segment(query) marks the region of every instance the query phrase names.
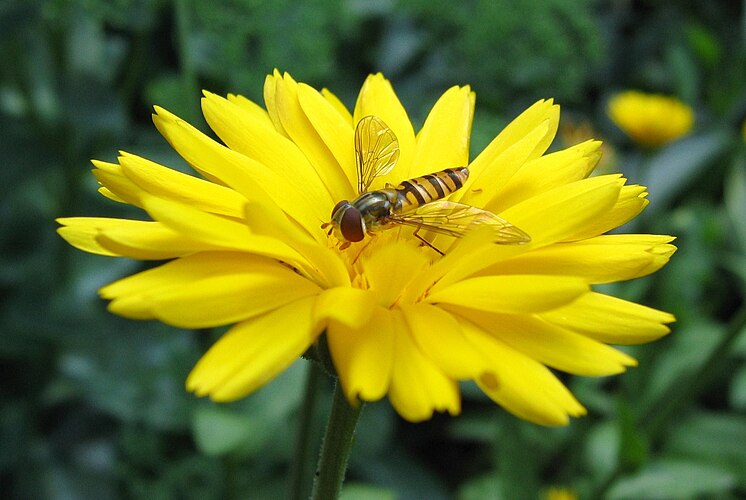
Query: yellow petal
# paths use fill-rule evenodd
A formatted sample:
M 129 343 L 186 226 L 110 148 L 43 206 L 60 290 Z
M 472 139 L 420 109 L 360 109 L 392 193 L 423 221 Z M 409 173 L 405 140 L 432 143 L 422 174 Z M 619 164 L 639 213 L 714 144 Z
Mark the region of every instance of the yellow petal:
M 161 108 L 156 107 L 157 114 L 153 118 L 154 122 L 159 130 L 179 154 L 194 168 L 207 177 L 229 186 L 249 199 L 266 198 L 276 204 L 307 231 L 318 239 L 325 238 L 325 234 L 320 228 L 320 222 L 328 218 L 328 210 L 334 203 L 325 191 L 297 191 L 291 187 L 293 180 L 284 175 L 288 172 L 275 171 L 252 159 L 217 143 L 182 120 Z
M 473 112 L 473 105 L 472 94 L 469 87 L 460 87 L 454 86 L 445 92 L 434 105 L 416 139 L 416 149 L 414 159 L 408 171 L 401 172 L 407 179 L 431 173 L 448 168 L 468 165 L 469 155 L 469 144 Z
M 352 115 L 347 108 L 338 97 L 326 88 L 321 89 L 321 93 L 324 97 L 337 111 L 341 115 L 345 122 L 353 126 L 353 120 Z
M 212 400 L 224 402 L 236 400 L 253 392 L 290 366 L 313 342 L 320 332 L 312 320 L 313 297 L 307 297 L 271 311 L 264 315 L 238 324 L 220 338 L 200 360 L 187 378 L 186 388 L 200 396 L 210 396 Z
M 67 218 L 59 218 L 55 221 L 64 226 L 57 229 L 58 234 L 71 245 L 76 248 L 83 251 L 99 255 L 110 256 L 121 256 L 121 255 L 101 245 L 97 240 L 101 227 L 107 227 L 120 222 L 120 219 L 116 219 L 89 217 L 69 217 Z
M 353 404 L 357 404 L 358 398 L 367 401 L 374 401 L 383 397 L 388 390 L 391 377 L 391 369 L 394 357 L 394 336 L 399 333 L 394 325 L 391 313 L 383 308 L 371 306 L 372 315 L 371 321 L 354 328 L 331 319 L 327 331 L 327 336 L 330 353 L 347 398 Z
M 336 201 L 350 197 L 353 193 L 350 182 L 345 173 L 346 168 L 340 165 L 335 157 L 314 128 L 312 123 L 299 102 L 298 89 L 299 85 L 286 73 L 282 79 L 276 79 L 275 100 L 279 118 L 285 131 L 315 169 L 329 193 Z M 326 207 L 331 212 L 334 202 Z M 352 149 L 352 139 L 347 146 Z M 317 117 L 319 121 L 324 117 Z M 329 108 L 333 113 L 338 114 Z M 331 119 L 331 115 L 326 117 Z
M 379 304 L 384 307 L 390 307 L 397 301 L 408 283 L 422 270 L 429 264 L 429 259 L 419 247 L 406 240 L 395 240 L 387 244 L 374 247 L 362 260 L 361 264 L 369 289 L 374 292 Z
M 547 131 L 542 141 L 537 144 L 534 151 L 528 156 L 532 158 L 537 158 L 543 154 L 553 141 L 558 128 L 560 115 L 560 106 L 554 103 L 552 98 L 547 100 L 539 100 L 523 112 L 507 126 L 504 129 L 496 138 L 497 142 L 496 146 L 503 144 L 510 144 L 526 134 L 530 130 L 534 129 L 539 123 L 545 122 L 548 124 Z
M 317 274 L 306 258 L 290 247 L 285 241 L 274 238 L 253 233 L 245 224 L 216 215 L 203 212 L 188 205 L 148 196 L 143 199 L 145 208 L 154 219 L 163 223 L 175 231 L 186 235 L 190 238 L 198 241 L 232 250 L 240 250 L 288 262 L 311 277 Z
M 479 352 L 466 340 L 456 319 L 449 313 L 435 306 L 419 303 L 421 304 L 407 304 L 400 307 L 416 345 L 433 362 L 451 379 L 464 380 L 477 378 L 484 370 L 486 362 Z
M 605 343 L 626 344 L 640 344 L 655 340 L 667 334 L 671 330 L 664 324 L 676 321 L 673 315 L 638 304 L 598 293 L 590 293 L 582 296 L 575 301 L 563 307 L 540 314 L 545 320 L 583 334 L 588 337 Z
M 394 357 L 389 398 L 396 411 L 405 419 L 411 422 L 419 422 L 430 418 L 434 411 L 447 412 L 453 415 L 460 413 L 460 397 L 457 383 L 444 374 L 439 368 L 420 351 L 411 337 L 406 324 L 399 311 L 392 310 L 394 329 Z
M 581 180 L 548 191 L 517 204 L 502 212 L 501 216 L 529 234 L 532 239 L 530 244 L 533 248 L 566 239 L 584 229 L 592 221 L 598 218 L 613 207 L 618 199 L 624 180 L 617 175 L 606 175 Z
M 512 121 L 477 157 L 470 165 L 470 179 L 461 191 L 462 201 L 481 206 L 476 195 L 484 196 L 492 194 L 506 183 L 525 161 L 540 157 L 554 138 L 559 120 L 559 107 L 550 100 L 546 101 L 542 100 L 537 102 Z M 472 193 L 472 189 L 483 189 Z M 473 200 L 465 196 L 476 196 Z M 478 180 L 477 186 L 472 185 Z
M 348 271 L 338 252 L 328 247 L 324 241 L 322 245 L 312 239 L 306 232 L 301 230 L 294 221 L 289 220 L 285 213 L 273 204 L 254 199 L 245 204 L 244 220 L 253 233 L 272 237 L 280 241 L 284 241 L 306 259 L 319 277 L 319 284 L 326 288 L 337 286 L 346 286 L 350 284 L 350 279 Z
M 246 199 L 234 190 L 173 170 L 141 157 L 123 152 L 119 158 L 120 163 L 123 174 L 142 190 L 160 197 L 188 204 L 203 211 L 235 217 L 242 217 Z
M 282 79 L 280 72 L 276 69 L 274 69 L 273 74 L 266 77 L 263 89 L 264 100 L 268 115 L 276 131 L 282 135 L 288 137 L 287 133 L 284 129 L 280 120 L 276 100 L 276 94 L 277 80 Z
M 512 175 L 521 169 L 524 164 L 531 159 L 531 155 L 538 143 L 542 141 L 546 134 L 548 123 L 544 122 L 496 156 L 492 162 L 484 167 L 476 169 L 476 173 L 471 173 L 463 188 L 456 194 L 462 202 L 485 208 L 499 198 L 499 194 L 509 178 L 508 175 Z
M 102 186 L 115 196 L 114 200 L 121 201 L 136 206 L 141 207 L 139 197 L 142 191 L 136 184 L 126 177 L 120 165 L 92 159 L 92 163 L 97 167 L 93 171 L 94 176 Z M 109 197 L 108 195 L 102 192 L 105 196 Z
M 586 178 L 591 172 L 600 158 L 601 141 L 586 141 L 584 143 L 525 162 L 505 186 L 497 192 L 489 203 L 492 210 L 499 213 L 523 200 L 530 198 L 550 189 Z
M 113 201 L 120 203 L 127 203 L 127 201 L 113 193 L 110 189 L 107 188 L 102 186 L 98 190 L 99 193 L 105 197 Z
M 226 276 L 214 276 L 155 294 L 151 293 L 144 294 L 143 301 L 151 301 L 150 309 L 154 317 L 165 323 L 185 328 L 206 328 L 230 324 L 258 315 L 302 298 L 318 294 L 320 290 L 315 284 L 290 271 L 281 271 L 279 269 L 271 274 L 233 274 Z M 114 301 L 109 309 L 118 313 L 119 301 Z
M 425 300 L 432 304 L 441 303 L 446 309 L 458 311 L 459 307 L 496 312 L 519 313 L 532 313 L 550 310 L 570 302 L 589 290 L 585 281 L 579 278 L 563 276 L 519 275 L 507 275 L 505 276 L 486 276 L 467 279 L 442 287 L 436 284 Z
M 368 291 L 348 286 L 341 286 L 323 291 L 316 302 L 314 313 L 316 319 L 324 324 L 330 320 L 334 321 L 352 329 L 358 329 L 367 324 L 376 308 L 375 297 Z
M 510 348 L 497 339 L 467 321 L 462 321 L 463 334 L 490 360 L 492 371 L 483 375 L 477 381 L 480 388 L 494 401 L 518 417 L 543 425 L 554 426 L 569 424 L 569 416 L 581 416 L 587 412 L 561 382 L 546 367 L 534 360 Z
M 114 299 L 127 295 L 139 294 L 162 287 L 178 286 L 185 281 L 204 279 L 212 275 L 226 275 L 235 270 L 249 272 L 256 269 L 272 269 L 277 263 L 269 259 L 239 252 L 219 251 L 221 252 L 205 252 L 183 257 L 114 282 L 101 288 L 99 292 L 103 299 Z
M 320 290 L 316 285 L 277 262 L 247 254 L 224 252 L 206 252 L 186 257 L 129 277 L 102 288 L 100 292 L 103 298 L 112 299 L 108 309 L 117 314 L 136 319 L 155 318 L 169 324 L 186 328 L 199 328 L 219 326 L 247 319 L 305 297 L 318 294 Z
M 328 218 L 331 207 L 326 207 L 336 202 L 324 185 L 318 173 L 296 144 L 268 125 L 265 120 L 257 120 L 240 110 L 238 106 L 219 96 L 206 92 L 202 102 L 202 107 L 205 118 L 210 126 L 223 141 L 232 149 L 261 164 L 253 167 L 261 177 L 257 177 L 260 185 L 287 213 L 295 213 L 301 210 L 289 211 L 288 201 L 296 201 L 302 204 L 301 209 L 317 213 L 318 217 Z
M 575 231 L 564 236 L 564 240 L 568 241 L 579 240 L 594 237 L 621 226 L 631 220 L 642 212 L 649 202 L 646 198 L 647 194 L 645 186 L 634 185 L 622 186 L 618 199 L 612 208 L 602 213 L 597 217 L 589 221 L 584 226 L 578 226 Z
M 503 261 L 479 271 L 479 275 L 502 274 L 526 274 L 567 275 L 583 277 L 590 283 L 596 284 L 622 281 L 639 277 L 652 273 L 666 264 L 676 248 L 666 243 L 674 238 L 664 237 L 665 243 L 651 244 L 647 241 L 636 241 L 628 235 L 614 235 L 593 238 L 573 243 L 560 243 L 524 253 L 514 258 Z
M 353 121 L 356 125 L 363 117 L 370 115 L 376 116 L 383 120 L 394 133 L 399 141 L 400 155 L 396 168 L 386 176 L 382 176 L 373 184 L 372 189 L 382 188 L 387 182 L 397 186 L 406 177 L 405 173 L 410 171 L 415 151 L 415 134 L 410 120 L 404 108 L 395 93 L 389 81 L 384 78 L 381 73 L 368 76 L 360 91 L 353 114 Z
M 193 240 L 172 230 L 158 222 L 127 220 L 121 220 L 118 224 L 99 228 L 96 240 L 103 247 L 119 255 L 135 259 L 150 260 L 161 260 L 179 257 L 201 251 L 218 250 L 215 246 Z
M 628 366 L 633 366 L 637 364 L 633 358 L 602 343 L 528 315 L 512 315 L 488 313 L 483 311 L 463 310 L 458 313 L 508 346 L 550 367 L 574 374 L 588 376 L 605 376 L 624 372 Z
M 246 118 L 250 121 L 255 122 L 266 127 L 273 128 L 274 126 L 267 111 L 259 105 L 241 95 L 228 94 L 227 99 L 228 101 L 237 105 L 241 110 Z M 203 96 L 215 95 L 203 90 Z
M 487 228 L 476 228 L 468 232 L 463 238 L 457 239 L 444 256 L 423 269 L 415 275 L 402 294 L 402 302 L 417 302 L 431 289 L 437 281 L 441 287 L 455 282 L 473 273 L 471 269 L 462 273 L 453 273 L 454 269 L 462 267 L 467 263 L 476 264 L 482 256 L 491 254 L 500 248 L 493 243 L 493 233 Z M 482 267 L 480 263 L 475 269 Z M 475 255 L 480 257 L 475 259 Z
M 323 142 L 336 159 L 337 166 L 341 168 L 347 180 L 349 186 L 345 192 L 335 192 L 334 195 L 340 199 L 350 199 L 356 196 L 356 190 L 358 181 L 353 144 L 353 126 L 336 110 L 334 106 L 317 91 L 311 87 L 301 83 L 297 87 L 299 103 L 304 113 Z
M 617 176 L 601 176 L 582 180 L 549 191 L 518 204 L 501 214 L 504 218 L 529 234 L 532 238 L 531 242 L 521 245 L 505 245 L 485 244 L 484 234 L 476 234 L 471 238 L 464 238 L 454 246 L 454 251 L 463 245 L 465 249 L 457 252 L 459 259 L 449 259 L 449 266 L 443 266 L 444 271 L 439 281 L 440 286 L 456 282 L 496 263 L 531 251 L 554 242 L 566 240 L 612 207 L 619 196 L 620 183 L 625 182 Z

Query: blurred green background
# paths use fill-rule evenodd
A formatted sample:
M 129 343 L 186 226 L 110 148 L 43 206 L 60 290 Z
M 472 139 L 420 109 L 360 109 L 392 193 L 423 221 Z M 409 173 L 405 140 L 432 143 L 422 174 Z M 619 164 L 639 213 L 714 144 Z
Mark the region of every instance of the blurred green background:
M 367 73 L 381 70 L 389 77 L 417 127 L 440 93 L 453 84 L 471 84 L 478 96 L 472 145 L 476 154 L 512 117 L 539 98 L 554 97 L 563 107 L 563 128 L 554 149 L 595 136 L 609 145 L 604 170 L 625 172 L 632 182 L 649 186 L 651 205 L 632 229 L 678 236 L 679 251 L 668 266 L 652 277 L 608 287 L 609 292 L 677 314 L 672 335 L 656 343 L 629 350 L 641 365 L 618 378 L 566 378 L 590 414 L 561 429 L 542 428 L 517 420 L 464 385 L 464 414 L 413 425 L 398 419 L 386 401 L 365 407 L 344 493 L 346 499 L 540 498 L 551 487 L 563 487 L 581 498 L 744 498 L 746 491 L 746 336 L 743 332 L 746 285 L 746 142 L 741 128 L 746 112 L 746 7 L 738 1 L 473 0 L 459 3 L 442 0 L 233 0 L 225 2 L 150 0 L 4 1 L 0 4 L 0 295 L 0 494 L 3 498 L 96 499 L 123 498 L 284 498 L 308 362 L 302 361 L 260 392 L 237 404 L 215 405 L 186 394 L 182 384 L 190 368 L 219 332 L 184 332 L 152 322 L 132 322 L 109 315 L 96 293 L 97 287 L 142 268 L 143 263 L 87 255 L 70 248 L 54 233 L 57 216 L 138 216 L 98 195 L 89 159 L 115 160 L 119 148 L 180 168 L 184 165 L 158 135 L 149 117 L 155 103 L 207 130 L 199 114 L 200 89 L 243 94 L 261 103 L 263 77 L 276 67 L 318 88 L 327 86 L 351 106 Z M 695 109 L 697 122 L 690 136 L 655 151 L 640 151 L 609 121 L 604 108 L 612 93 L 630 88 L 675 95 Z M 313 432 L 321 434 L 329 397 L 317 409 Z

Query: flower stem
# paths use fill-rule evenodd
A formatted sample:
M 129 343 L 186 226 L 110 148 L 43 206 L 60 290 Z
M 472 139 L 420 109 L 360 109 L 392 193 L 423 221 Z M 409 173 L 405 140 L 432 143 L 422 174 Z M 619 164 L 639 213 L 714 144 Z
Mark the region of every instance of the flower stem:
M 338 498 L 347 467 L 347 463 L 353 442 L 355 428 L 363 407 L 362 401 L 355 407 L 350 406 L 344 394 L 338 379 L 334 391 L 333 402 L 319 458 L 312 497 L 313 500 L 333 500 Z
M 308 498 L 308 488 L 310 484 L 311 471 L 309 464 L 312 464 L 311 449 L 311 441 L 317 433 L 313 432 L 319 389 L 321 385 L 323 371 L 317 363 L 309 362 L 308 369 L 295 445 L 294 459 L 290 466 L 289 498 L 296 500 L 303 500 Z

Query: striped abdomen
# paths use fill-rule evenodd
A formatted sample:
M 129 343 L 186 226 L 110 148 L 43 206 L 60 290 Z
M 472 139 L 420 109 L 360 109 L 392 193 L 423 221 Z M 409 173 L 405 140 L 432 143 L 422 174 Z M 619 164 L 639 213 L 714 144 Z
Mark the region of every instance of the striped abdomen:
M 469 174 L 468 168 L 464 167 L 458 167 L 447 169 L 405 181 L 395 188 L 399 196 L 400 204 L 396 212 L 401 213 L 405 213 L 413 210 L 425 204 L 444 198 L 462 187 L 467 179 Z

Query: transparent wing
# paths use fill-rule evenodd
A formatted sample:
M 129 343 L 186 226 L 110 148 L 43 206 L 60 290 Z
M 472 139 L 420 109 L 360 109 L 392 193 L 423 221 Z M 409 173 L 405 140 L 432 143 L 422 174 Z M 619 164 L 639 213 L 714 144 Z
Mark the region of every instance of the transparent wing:
M 390 172 L 397 163 L 400 153 L 398 140 L 392 130 L 380 119 L 374 116 L 365 116 L 358 122 L 355 132 L 354 142 L 356 163 L 358 176 L 358 195 L 366 192 L 375 178 Z
M 495 243 L 504 244 L 515 244 L 528 243 L 531 239 L 527 233 L 491 212 L 468 205 L 443 200 L 426 204 L 411 213 L 393 215 L 386 220 L 393 224 L 407 225 L 458 238 L 478 226 L 488 226 L 495 230 Z

